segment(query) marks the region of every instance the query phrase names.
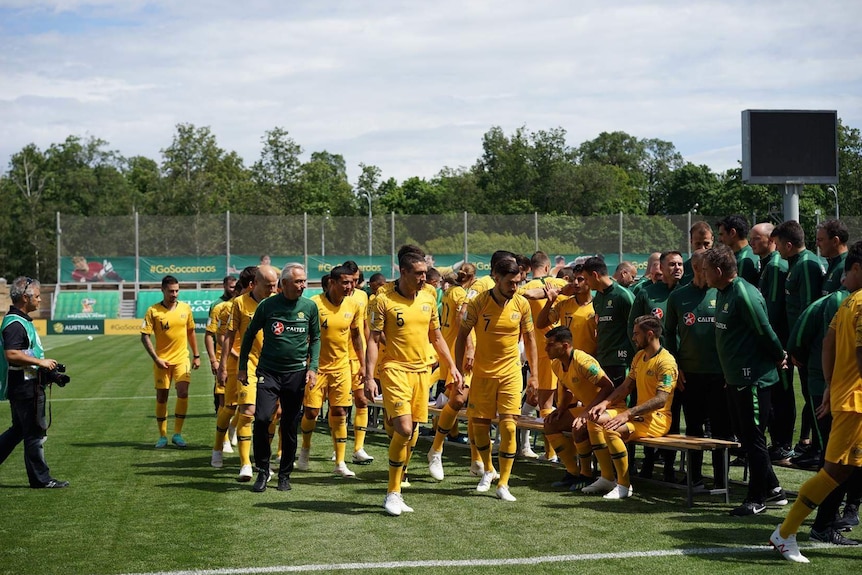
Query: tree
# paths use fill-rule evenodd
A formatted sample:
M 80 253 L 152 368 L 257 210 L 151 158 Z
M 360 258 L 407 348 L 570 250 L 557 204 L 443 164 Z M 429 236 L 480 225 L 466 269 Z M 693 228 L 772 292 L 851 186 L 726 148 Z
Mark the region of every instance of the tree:
M 280 127 L 276 127 L 271 130 L 267 131 L 262 138 L 263 146 L 259 160 L 252 167 L 252 177 L 255 185 L 257 197 L 252 201 L 247 201 L 248 204 L 258 204 L 265 210 L 261 213 L 288 213 L 285 207 L 290 204 L 295 193 L 301 172 L 301 160 L 302 148 L 289 136 L 288 131 Z
M 670 192 L 671 179 L 675 171 L 680 169 L 684 164 L 684 159 L 671 142 L 653 138 L 642 141 L 644 149 L 644 156 L 641 167 L 646 183 L 648 198 L 647 215 L 673 213 L 668 211 L 668 196 Z

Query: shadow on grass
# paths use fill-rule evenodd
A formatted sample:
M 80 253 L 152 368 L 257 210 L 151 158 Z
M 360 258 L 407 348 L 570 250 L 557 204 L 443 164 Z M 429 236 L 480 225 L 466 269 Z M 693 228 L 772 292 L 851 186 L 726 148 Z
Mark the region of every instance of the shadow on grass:
M 165 453 L 170 452 L 211 452 L 211 447 L 202 445 L 191 445 L 184 448 L 180 448 L 170 444 L 164 448 L 155 448 L 153 443 L 145 443 L 126 441 L 108 441 L 104 442 L 76 443 L 68 444 L 72 447 L 91 448 L 129 448 L 142 451 L 148 451 Z
M 285 494 L 286 499 L 282 501 L 268 501 L 255 503 L 253 507 L 259 507 L 271 509 L 278 511 L 299 512 L 306 512 L 310 511 L 342 515 L 370 514 L 379 515 L 383 513 L 382 507 L 378 505 L 372 505 L 355 502 L 347 501 L 296 500 L 290 499 L 291 493 Z

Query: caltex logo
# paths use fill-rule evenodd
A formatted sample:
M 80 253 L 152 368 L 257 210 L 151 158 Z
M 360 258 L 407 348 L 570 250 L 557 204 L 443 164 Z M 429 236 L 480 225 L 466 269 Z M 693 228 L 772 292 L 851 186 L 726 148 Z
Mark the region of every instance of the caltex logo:
M 696 318 L 694 314 L 690 312 L 684 314 L 683 318 L 686 326 L 691 326 L 695 324 L 696 320 Z
M 284 324 L 279 321 L 277 321 L 273 323 L 271 328 L 273 333 L 276 335 L 281 335 L 284 331 L 285 329 Z
M 663 310 L 660 308 L 654 308 L 652 311 L 652 315 L 658 319 L 662 319 L 664 314 Z

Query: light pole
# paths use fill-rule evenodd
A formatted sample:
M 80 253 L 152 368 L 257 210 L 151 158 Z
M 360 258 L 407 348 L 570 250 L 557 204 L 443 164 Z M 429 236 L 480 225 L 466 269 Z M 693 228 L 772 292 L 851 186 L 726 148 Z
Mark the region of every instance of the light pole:
M 364 192 L 368 201 L 368 256 L 371 257 L 372 255 L 372 229 L 373 225 L 372 202 L 372 198 L 370 190 L 364 190 Z
M 321 234 L 321 256 L 324 257 L 325 255 L 325 231 L 326 223 L 329 219 L 330 211 L 331 210 L 327 209 L 323 218 L 322 217 Z
M 834 195 L 835 201 L 835 220 L 839 219 L 839 205 L 837 188 L 831 185 L 826 188 Z

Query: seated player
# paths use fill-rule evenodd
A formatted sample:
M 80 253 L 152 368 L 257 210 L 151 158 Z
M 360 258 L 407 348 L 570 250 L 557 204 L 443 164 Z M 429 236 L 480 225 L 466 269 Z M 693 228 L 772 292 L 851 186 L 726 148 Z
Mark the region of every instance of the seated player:
M 626 442 L 644 437 L 661 437 L 668 433 L 671 423 L 671 408 L 673 393 L 678 377 L 678 369 L 675 359 L 660 343 L 662 328 L 660 321 L 650 314 L 636 318 L 633 330 L 633 339 L 639 351 L 635 354 L 630 372 L 623 383 L 608 397 L 587 408 L 591 420 L 588 427 L 593 450 L 600 462 L 602 477 L 581 490 L 586 493 L 605 493 L 605 499 L 620 499 L 630 497 L 633 492 L 630 482 Z M 636 387 L 638 404 L 631 408 L 618 410 L 612 407 L 632 392 Z M 604 450 L 608 451 L 617 473 L 616 483 L 610 476 L 602 463 Z
M 587 426 L 587 412 L 585 406 L 608 397 L 614 390 L 613 384 L 599 365 L 596 359 L 583 351 L 574 348 L 572 332 L 566 326 L 558 326 L 545 333 L 545 346 L 554 373 L 565 390 L 556 410 L 544 419 L 544 431 L 566 468 L 565 476 L 553 486 L 575 490 L 585 486 L 592 481 L 591 459 L 592 451 Z M 603 453 L 608 459 L 600 464 L 613 475 L 613 466 L 606 449 Z M 609 407 L 615 410 L 625 410 L 624 397 Z M 566 431 L 572 431 L 570 438 L 562 434 Z M 580 467 L 575 460 L 575 451 L 579 457 Z

